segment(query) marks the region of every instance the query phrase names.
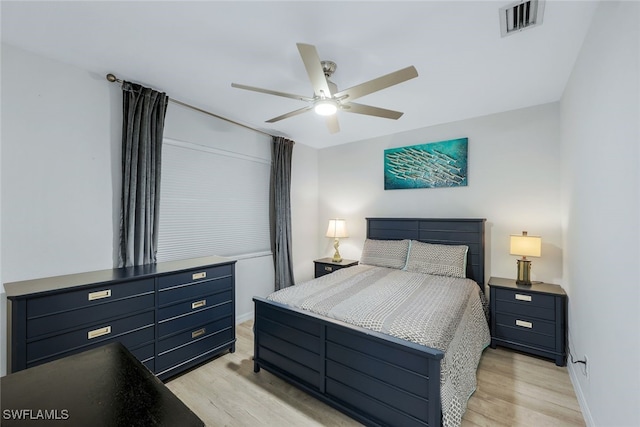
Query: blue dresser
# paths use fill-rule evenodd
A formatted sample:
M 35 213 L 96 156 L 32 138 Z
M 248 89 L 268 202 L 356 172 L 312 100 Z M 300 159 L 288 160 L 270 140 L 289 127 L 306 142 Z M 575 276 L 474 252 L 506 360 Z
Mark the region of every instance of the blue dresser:
M 106 270 L 4 284 L 8 301 L 8 365 L 10 372 L 19 371 L 112 342 L 120 342 L 151 371 L 162 379 L 175 375 L 223 352 L 235 350 L 235 261 L 215 256 L 126 268 Z

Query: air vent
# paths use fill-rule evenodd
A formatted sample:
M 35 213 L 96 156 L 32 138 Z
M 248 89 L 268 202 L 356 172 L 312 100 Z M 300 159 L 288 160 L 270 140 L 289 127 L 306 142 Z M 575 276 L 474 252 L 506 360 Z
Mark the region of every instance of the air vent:
M 502 37 L 522 31 L 542 24 L 543 13 L 544 9 L 544 0 L 530 0 L 526 1 L 519 1 L 509 5 L 500 9 L 500 19 L 501 33 Z

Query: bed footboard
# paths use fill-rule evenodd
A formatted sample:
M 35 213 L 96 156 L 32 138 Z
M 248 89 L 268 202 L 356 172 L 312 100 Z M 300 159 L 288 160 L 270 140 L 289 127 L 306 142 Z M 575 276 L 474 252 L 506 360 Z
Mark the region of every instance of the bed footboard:
M 440 362 L 443 352 L 334 320 L 309 313 L 261 298 L 255 297 L 254 342 L 254 371 L 259 373 L 260 367 L 276 375 L 366 425 L 439 426 L 441 422 L 440 387 Z

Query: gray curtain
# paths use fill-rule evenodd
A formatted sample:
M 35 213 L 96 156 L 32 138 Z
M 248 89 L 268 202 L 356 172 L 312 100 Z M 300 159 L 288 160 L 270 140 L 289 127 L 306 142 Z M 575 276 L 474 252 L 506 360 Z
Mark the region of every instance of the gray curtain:
M 294 284 L 293 279 L 291 232 L 291 211 L 290 207 L 291 165 L 294 142 L 282 137 L 273 137 L 272 144 L 272 163 L 271 172 L 270 205 L 271 241 L 275 271 L 275 290 L 283 289 Z
M 160 192 L 161 151 L 165 116 L 169 97 L 162 93 L 128 82 L 122 82 L 123 98 L 122 159 L 122 190 L 120 222 L 120 239 L 119 266 L 124 267 L 156 263 L 158 219 Z

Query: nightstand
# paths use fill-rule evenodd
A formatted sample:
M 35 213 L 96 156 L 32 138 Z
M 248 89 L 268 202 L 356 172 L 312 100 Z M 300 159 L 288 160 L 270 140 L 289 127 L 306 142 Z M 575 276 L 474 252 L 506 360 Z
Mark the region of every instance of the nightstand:
M 564 290 L 558 285 L 536 282 L 529 286 L 517 285 L 515 280 L 495 277 L 489 279 L 490 293 L 491 321 L 491 347 L 494 348 L 498 345 L 511 348 L 539 356 L 553 359 L 558 366 L 566 366 L 567 304 L 567 296 Z
M 344 259 L 340 262 L 335 262 L 330 258 L 323 258 L 314 260 L 315 268 L 315 278 L 317 278 L 343 268 L 347 268 L 358 264 L 358 260 L 352 260 Z

